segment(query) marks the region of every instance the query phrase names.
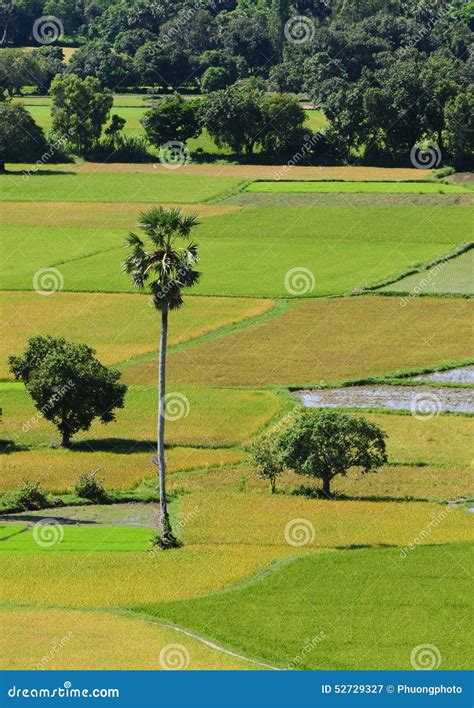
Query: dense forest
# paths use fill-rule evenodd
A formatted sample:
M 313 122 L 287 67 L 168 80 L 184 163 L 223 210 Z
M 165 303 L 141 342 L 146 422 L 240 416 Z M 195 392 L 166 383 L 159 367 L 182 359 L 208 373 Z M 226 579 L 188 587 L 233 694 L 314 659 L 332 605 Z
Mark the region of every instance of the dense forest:
M 207 103 L 200 112 L 211 125 L 222 110 L 257 121 L 264 115 L 262 93 L 279 95 L 287 124 L 293 115 L 299 128 L 297 109 L 285 96 L 293 94 L 322 109 L 330 125 L 318 141 L 318 150 L 332 160 L 346 161 L 353 154 L 373 164 L 403 164 L 416 141 L 433 140 L 453 165 L 470 167 L 473 147 L 474 0 L 305 0 L 293 2 L 286 0 L 119 0 L 0 0 L 0 34 L 5 48 L 0 53 L 0 84 L 6 99 L 19 93 L 25 85 L 32 85 L 37 93 L 45 94 L 58 74 L 72 74 L 80 78 L 95 77 L 102 87 L 118 92 L 137 91 L 205 94 Z M 272 143 L 268 150 L 289 150 L 297 141 L 297 132 L 279 146 Z M 242 138 L 233 147 L 251 153 L 254 146 Z M 78 47 L 69 61 L 65 62 L 62 47 Z M 18 49 L 25 46 L 36 47 L 31 53 Z M 266 106 L 266 125 L 273 107 Z

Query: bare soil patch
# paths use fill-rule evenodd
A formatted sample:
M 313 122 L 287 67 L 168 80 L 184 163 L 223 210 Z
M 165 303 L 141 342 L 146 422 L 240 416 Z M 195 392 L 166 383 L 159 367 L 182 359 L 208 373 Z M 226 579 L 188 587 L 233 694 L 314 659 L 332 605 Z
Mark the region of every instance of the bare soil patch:
M 208 176 L 215 176 L 236 177 L 246 179 L 260 179 L 317 180 L 325 179 L 330 180 L 379 180 L 383 181 L 424 180 L 430 177 L 431 171 L 412 168 L 390 168 L 347 166 L 303 166 L 273 165 L 193 164 L 188 164 L 180 167 L 176 172 L 180 174 Z M 64 171 L 83 172 L 127 172 L 160 173 L 169 174 L 169 168 L 159 163 L 98 163 L 86 162 L 79 165 L 64 165 Z M 54 166 L 58 170 L 63 168 Z

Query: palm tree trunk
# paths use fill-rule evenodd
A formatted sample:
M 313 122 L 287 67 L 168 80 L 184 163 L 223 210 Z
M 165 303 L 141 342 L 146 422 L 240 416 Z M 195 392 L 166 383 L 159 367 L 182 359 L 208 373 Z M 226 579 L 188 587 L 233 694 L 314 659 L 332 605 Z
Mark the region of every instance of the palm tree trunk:
M 162 311 L 162 314 L 158 375 L 158 398 L 157 445 L 157 456 L 159 476 L 160 512 L 159 521 L 162 538 L 162 542 L 166 542 L 165 536 L 169 533 L 170 530 L 166 494 L 166 464 L 164 444 L 165 426 L 165 403 L 166 381 L 166 358 L 168 323 L 168 310 L 166 306 Z

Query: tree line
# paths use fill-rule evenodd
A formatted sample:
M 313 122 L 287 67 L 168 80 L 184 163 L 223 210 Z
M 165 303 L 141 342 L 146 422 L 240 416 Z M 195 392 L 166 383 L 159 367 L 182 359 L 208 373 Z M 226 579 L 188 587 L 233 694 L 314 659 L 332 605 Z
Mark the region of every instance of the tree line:
M 0 87 L 7 98 L 15 95 L 25 86 L 35 86 L 38 93 L 48 92 L 55 76 L 71 74 L 81 79 L 96 78 L 103 87 L 116 91 L 147 90 L 151 92 L 215 94 L 228 89 L 230 98 L 219 93 L 213 105 L 223 101 L 238 113 L 242 94 L 232 88 L 249 82 L 266 92 L 304 96 L 325 113 L 330 125 L 314 151 L 322 160 L 347 161 L 355 156 L 363 162 L 391 165 L 408 163 L 410 150 L 417 141 L 435 141 L 448 161 L 458 167 L 470 168 L 473 154 L 474 0 L 328 0 L 242 0 L 122 1 L 114 4 L 108 0 L 0 0 L 0 21 L 7 48 L 0 51 Z M 57 16 L 63 30 L 57 41 L 79 45 L 66 64 L 61 46 L 37 46 L 31 53 L 15 49 L 13 45 L 37 45 L 31 30 L 35 21 L 41 14 Z M 270 152 L 277 153 L 282 146 L 272 145 Z

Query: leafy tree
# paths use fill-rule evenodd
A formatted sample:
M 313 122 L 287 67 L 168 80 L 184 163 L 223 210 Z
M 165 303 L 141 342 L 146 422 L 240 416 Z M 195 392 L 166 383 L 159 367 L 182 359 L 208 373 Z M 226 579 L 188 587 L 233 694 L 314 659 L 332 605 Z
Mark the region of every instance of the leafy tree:
M 474 167 L 474 90 L 470 89 L 468 92 L 459 94 L 447 103 L 444 114 L 445 120 L 445 141 L 447 150 L 453 158 L 455 166 L 460 169 L 472 170 Z
M 349 470 L 354 468 L 365 473 L 375 471 L 387 461 L 385 434 L 377 425 L 359 416 L 352 416 L 341 412 L 320 410 L 307 410 L 281 436 L 279 445 L 281 450 L 283 463 L 297 473 L 322 480 L 322 493 L 329 498 L 331 494 L 331 480 L 338 475 L 346 475 Z
M 157 35 L 161 24 L 168 18 L 167 3 L 156 0 L 121 0 L 110 4 L 91 22 L 90 35 L 101 37 L 113 43 L 120 33 L 130 30 L 147 30 Z
M 121 54 L 125 54 L 131 57 L 135 55 L 138 49 L 144 44 L 148 42 L 155 42 L 158 37 L 148 30 L 144 29 L 136 29 L 134 30 L 128 30 L 120 33 L 116 38 L 114 42 L 114 48 L 117 53 Z
M 240 6 L 233 12 L 220 13 L 216 19 L 218 27 L 217 35 L 222 47 L 230 56 L 243 57 L 251 69 L 251 73 L 265 75 L 270 67 L 277 59 L 268 30 L 268 9 L 259 4 L 249 4 L 245 7 Z
M 157 462 L 159 478 L 160 500 L 160 529 L 159 544 L 163 549 L 177 546 L 177 541 L 173 534 L 167 506 L 166 489 L 165 429 L 166 359 L 169 312 L 178 309 L 184 304 L 182 293 L 184 289 L 196 285 L 201 274 L 195 270 L 198 248 L 195 242 L 191 241 L 184 246 L 179 245 L 180 240 L 189 238 L 191 231 L 199 223 L 196 214 L 185 215 L 180 209 L 159 207 L 142 213 L 139 220 L 139 226 L 148 239 L 151 249 L 147 250 L 145 242 L 136 234 L 130 232 L 125 245 L 132 250 L 123 265 L 123 270 L 131 276 L 134 286 L 141 290 L 148 286 L 152 296 L 152 303 L 161 314 L 161 329 L 158 374 L 158 392 L 159 396 L 157 434 Z
M 276 492 L 276 478 L 285 470 L 281 460 L 281 454 L 278 443 L 278 438 L 276 434 L 270 434 L 257 439 L 253 444 L 251 450 L 252 458 L 256 471 L 260 478 L 269 480 L 272 494 Z
M 70 438 L 80 430 L 88 430 L 95 418 L 99 418 L 103 424 L 113 421 L 115 417 L 114 408 L 123 408 L 127 386 L 117 383 L 121 373 L 106 368 L 96 359 L 94 350 L 87 345 L 68 342 L 64 339 L 38 335 L 29 339 L 26 349 L 22 355 L 9 357 L 10 369 L 16 379 L 22 381 L 41 415 L 55 424 L 62 436 L 61 446 L 70 447 Z
M 259 138 L 264 150 L 270 153 L 276 153 L 287 152 L 300 146 L 304 139 L 305 130 L 303 126 L 306 119 L 306 115 L 296 96 L 289 94 L 279 94 L 272 96 L 267 95 L 262 98 L 262 113 L 265 126 Z
M 427 135 L 434 137 L 441 150 L 443 149 L 443 133 L 445 122 L 444 110 L 449 101 L 455 97 L 463 88 L 463 83 L 467 83 L 463 75 L 463 68 L 461 62 L 457 61 L 450 53 L 444 50 L 439 50 L 429 55 L 423 63 L 420 73 L 420 80 L 424 94 L 424 102 L 422 115 L 423 127 Z
M 161 86 L 167 88 L 176 88 L 193 80 L 195 68 L 189 51 L 175 44 L 164 45 L 159 42 L 148 42 L 138 49 L 134 57 L 133 66 L 135 72 L 143 84 Z
M 372 135 L 379 135 L 385 150 L 392 156 L 407 159 L 411 149 L 423 136 L 426 123 L 424 116 L 426 101 L 424 95 L 421 77 L 426 57 L 412 47 L 408 52 L 395 56 L 387 54 L 385 58 L 385 66 L 376 72 L 363 89 L 363 103 L 368 131 Z
M 179 94 L 174 94 L 153 105 L 151 109 L 147 111 L 141 121 L 150 142 L 158 147 L 169 141 L 177 141 L 185 143 L 188 139 L 199 136 L 201 127 L 198 115 L 198 103 L 194 101 L 185 101 Z
M 111 46 L 106 42 L 100 40 L 96 40 L 85 44 L 75 51 L 68 65 L 68 72 L 76 75 L 81 78 L 94 77 L 98 79 L 102 85 L 112 88 L 126 82 L 127 77 L 131 70 L 131 64 L 121 55 L 115 52 Z
M 6 162 L 16 163 L 33 162 L 39 159 L 48 150 L 43 131 L 35 122 L 33 118 L 23 106 L 3 101 L 0 104 L 0 171 L 4 171 Z
M 73 36 L 77 33 L 84 20 L 83 11 L 83 2 L 80 0 L 46 0 L 43 10 L 43 15 L 50 15 L 60 19 L 66 35 Z
M 100 137 L 102 129 L 108 118 L 113 102 L 113 97 L 109 90 L 103 88 L 97 78 L 93 77 L 81 78 L 73 74 L 69 74 L 62 76 L 56 76 L 51 85 L 52 107 L 52 128 L 59 135 L 67 138 L 75 147 L 79 155 L 85 154 Z
M 224 89 L 233 83 L 233 78 L 231 73 L 227 68 L 221 67 L 208 67 L 203 74 L 200 81 L 201 89 L 202 93 L 207 93 L 218 90 Z
M 227 144 L 240 155 L 244 151 L 248 154 L 252 153 L 255 145 L 258 141 L 260 132 L 264 125 L 264 119 L 262 111 L 262 102 L 263 92 L 246 84 L 240 86 L 236 84 L 224 90 L 214 92 L 207 95 L 202 104 L 201 118 L 204 125 L 219 147 Z
M 9 48 L 5 48 L 0 51 L 0 87 L 10 95 L 20 94 L 23 86 L 30 84 L 36 84 L 36 76 L 37 68 L 33 56 L 28 52 L 21 49 Z
M 268 84 L 270 89 L 282 92 L 298 92 L 302 86 L 302 74 L 300 69 L 295 62 L 283 62 L 272 67 L 269 72 Z
M 65 68 L 63 51 L 61 47 L 53 46 L 43 46 L 32 50 L 31 55 L 34 60 L 36 65 L 33 70 L 34 80 L 39 92 L 44 94 L 48 93 L 51 84 L 56 75 L 62 73 Z
M 290 4 L 289 0 L 271 0 L 270 11 L 268 17 L 268 25 L 269 33 L 275 52 L 281 57 L 285 39 L 284 34 L 284 30 L 285 24 L 290 16 Z
M 9 42 L 19 46 L 28 46 L 31 42 L 32 36 L 32 30 L 35 20 L 43 15 L 43 0 L 0 0 L 0 39 L 3 34 L 3 40 L 2 44 Z

